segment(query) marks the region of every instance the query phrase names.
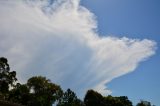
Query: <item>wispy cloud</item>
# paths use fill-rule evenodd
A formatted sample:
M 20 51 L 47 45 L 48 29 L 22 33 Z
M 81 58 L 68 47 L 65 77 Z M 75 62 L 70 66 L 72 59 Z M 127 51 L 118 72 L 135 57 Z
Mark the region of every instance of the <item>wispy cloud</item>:
M 93 88 L 102 93 L 105 94 L 111 93 L 111 91 L 107 89 L 105 85 L 113 79 L 128 73 L 134 71 L 138 64 L 154 54 L 155 52 L 156 43 L 153 41 L 145 39 L 144 40 L 134 39 L 130 39 L 125 37 L 121 38 L 111 37 L 112 36 L 100 37 L 96 31 L 97 29 L 97 23 L 94 14 L 84 7 L 79 4 L 80 0 L 57 0 L 50 2 L 33 0 L 21 1 L 9 1 L 0 1 L 0 56 L 5 56 L 8 58 L 13 69 L 17 70 L 18 77 L 22 82 L 26 80 L 30 77 L 36 75 L 42 75 L 47 77 L 56 83 L 60 84 L 64 88 L 71 88 L 77 92 L 81 97 L 87 89 Z

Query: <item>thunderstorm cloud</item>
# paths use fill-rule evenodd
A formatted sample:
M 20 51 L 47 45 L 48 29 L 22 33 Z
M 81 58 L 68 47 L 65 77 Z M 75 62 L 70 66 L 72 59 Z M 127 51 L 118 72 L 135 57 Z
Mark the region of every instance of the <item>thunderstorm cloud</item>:
M 0 0 L 0 55 L 8 58 L 10 64 L 12 69 L 17 71 L 18 78 L 21 82 L 25 82 L 29 78 L 32 76 L 39 75 L 45 76 L 50 79 L 54 82 L 61 85 L 62 89 L 70 88 L 81 96 L 85 93 L 87 89 L 94 89 L 103 94 L 110 94 L 112 90 L 108 90 L 106 85 L 113 79 L 128 73 L 134 71 L 138 64 L 154 54 L 155 54 L 156 43 L 154 41 L 150 40 L 144 38 L 143 40 L 137 39 L 131 39 L 126 37 L 120 38 L 109 36 L 100 36 L 97 31 L 97 27 L 96 16 L 86 8 L 80 4 L 80 0 L 53 0 L 49 1 L 45 0 L 27 0 L 23 1 L 19 0 Z

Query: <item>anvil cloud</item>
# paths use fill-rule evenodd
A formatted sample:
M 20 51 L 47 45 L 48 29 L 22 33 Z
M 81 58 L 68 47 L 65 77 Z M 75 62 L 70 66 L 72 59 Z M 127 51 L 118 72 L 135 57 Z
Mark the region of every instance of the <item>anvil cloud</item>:
M 97 27 L 96 16 L 86 8 L 80 5 L 79 0 L 53 0 L 49 1 L 45 0 L 29 0 L 23 1 L 1 0 L 0 3 L 0 56 L 7 57 L 10 62 L 12 69 L 16 70 L 18 77 L 21 82 L 25 81 L 32 76 L 36 75 L 40 75 L 45 76 L 50 79 L 54 82 L 60 84 L 63 89 L 70 88 L 72 89 L 81 96 L 85 93 L 87 89 L 94 89 L 98 91 L 103 94 L 110 94 L 111 91 L 107 89 L 106 84 L 110 82 L 113 79 L 128 73 L 134 71 L 139 64 L 141 62 L 145 60 L 149 57 L 155 54 L 156 43 L 154 41 L 146 39 L 141 40 L 139 39 L 131 39 L 126 37 L 120 38 L 109 36 L 100 36 L 97 31 Z

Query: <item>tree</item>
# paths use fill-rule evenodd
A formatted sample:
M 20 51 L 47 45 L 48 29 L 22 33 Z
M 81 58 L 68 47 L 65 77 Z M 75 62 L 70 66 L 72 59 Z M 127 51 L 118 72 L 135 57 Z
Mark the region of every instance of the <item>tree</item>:
M 75 93 L 69 89 L 67 89 L 67 90 L 60 99 L 57 105 L 58 106 L 84 106 L 83 102 L 79 99 L 77 97 Z
M 27 83 L 27 87 L 28 86 L 31 93 L 31 98 L 32 96 L 29 106 L 52 106 L 52 104 L 62 96 L 63 92 L 60 87 L 60 86 L 57 85 L 53 83 L 50 83 L 52 82 L 44 77 L 40 76 L 36 76 L 31 78 L 30 78 Z
M 88 90 L 85 96 L 84 101 L 85 105 L 88 106 L 105 106 L 104 99 L 102 95 L 97 92 L 93 90 Z
M 151 103 L 150 102 L 141 100 L 136 106 L 151 106 Z
M 130 100 L 129 101 L 127 96 L 113 97 L 111 95 L 104 97 L 100 94 L 97 92 L 93 90 L 88 90 L 88 93 L 87 91 L 86 95 L 84 99 L 84 102 L 86 106 L 132 106 L 132 102 Z
M 8 62 L 8 60 L 6 58 L 2 57 L 0 57 L 0 93 L 3 97 L 3 99 L 7 99 L 7 98 L 9 91 L 9 87 L 14 87 L 14 82 L 18 81 L 17 80 L 16 76 L 16 72 L 15 71 L 11 71 L 10 73 L 10 68 Z
M 14 102 L 15 103 L 19 103 L 25 105 L 29 104 L 30 98 L 31 100 L 31 95 L 29 93 L 29 89 L 26 84 L 20 85 L 22 84 L 18 83 L 17 84 L 14 89 L 13 89 L 9 92 L 9 96 L 8 100 Z
M 130 100 L 129 101 L 127 96 L 113 97 L 110 95 L 106 97 L 104 97 L 104 98 L 106 106 L 132 106 L 132 102 Z
M 118 97 L 114 97 L 118 99 L 116 100 L 119 100 L 122 105 L 123 106 L 132 106 L 132 102 L 130 100 L 129 101 L 127 96 L 126 96 L 122 96 Z

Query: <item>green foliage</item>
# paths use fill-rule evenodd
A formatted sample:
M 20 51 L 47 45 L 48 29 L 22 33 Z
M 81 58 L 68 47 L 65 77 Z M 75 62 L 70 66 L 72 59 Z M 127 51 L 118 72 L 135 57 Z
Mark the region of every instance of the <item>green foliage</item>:
M 88 90 L 85 96 L 84 101 L 85 105 L 88 106 L 105 106 L 104 99 L 102 95 L 97 92 L 93 90 Z
M 129 99 L 125 96 L 115 97 L 113 97 L 110 95 L 106 97 L 104 97 L 100 94 L 97 92 L 93 90 L 88 90 L 88 91 L 84 99 L 84 104 L 85 102 L 86 106 L 132 106 L 132 102 L 128 100 Z
M 150 102 L 141 100 L 136 106 L 151 106 L 151 103 Z
M 13 89 L 10 91 L 8 100 L 13 102 L 16 103 L 20 103 L 24 105 L 29 104 L 29 103 L 31 96 L 29 93 L 29 89 L 26 84 L 22 85 L 18 83 L 17 84 L 14 89 Z
M 67 89 L 67 90 L 59 100 L 58 104 L 56 105 L 59 106 L 83 106 L 84 105 L 82 101 L 79 99 L 77 97 L 75 93 L 69 89 Z
M 60 87 L 60 86 L 57 85 L 50 82 L 51 81 L 47 79 L 44 77 L 40 76 L 36 76 L 31 78 L 30 78 L 27 83 L 27 87 L 28 86 L 31 93 L 32 97 L 31 105 L 36 106 L 50 106 L 57 100 L 62 96 L 63 92 Z
M 17 80 L 16 76 L 16 72 L 14 71 L 10 72 L 10 66 L 9 68 L 8 60 L 6 58 L 2 57 L 0 57 L 0 93 L 2 97 L 3 95 L 3 99 L 7 99 L 9 91 L 9 87 L 14 87 L 14 82 L 18 81 Z
M 113 97 L 110 95 L 106 97 L 104 97 L 104 98 L 106 106 L 132 106 L 132 103 L 129 99 L 128 101 L 128 97 L 124 96 L 117 97 Z

